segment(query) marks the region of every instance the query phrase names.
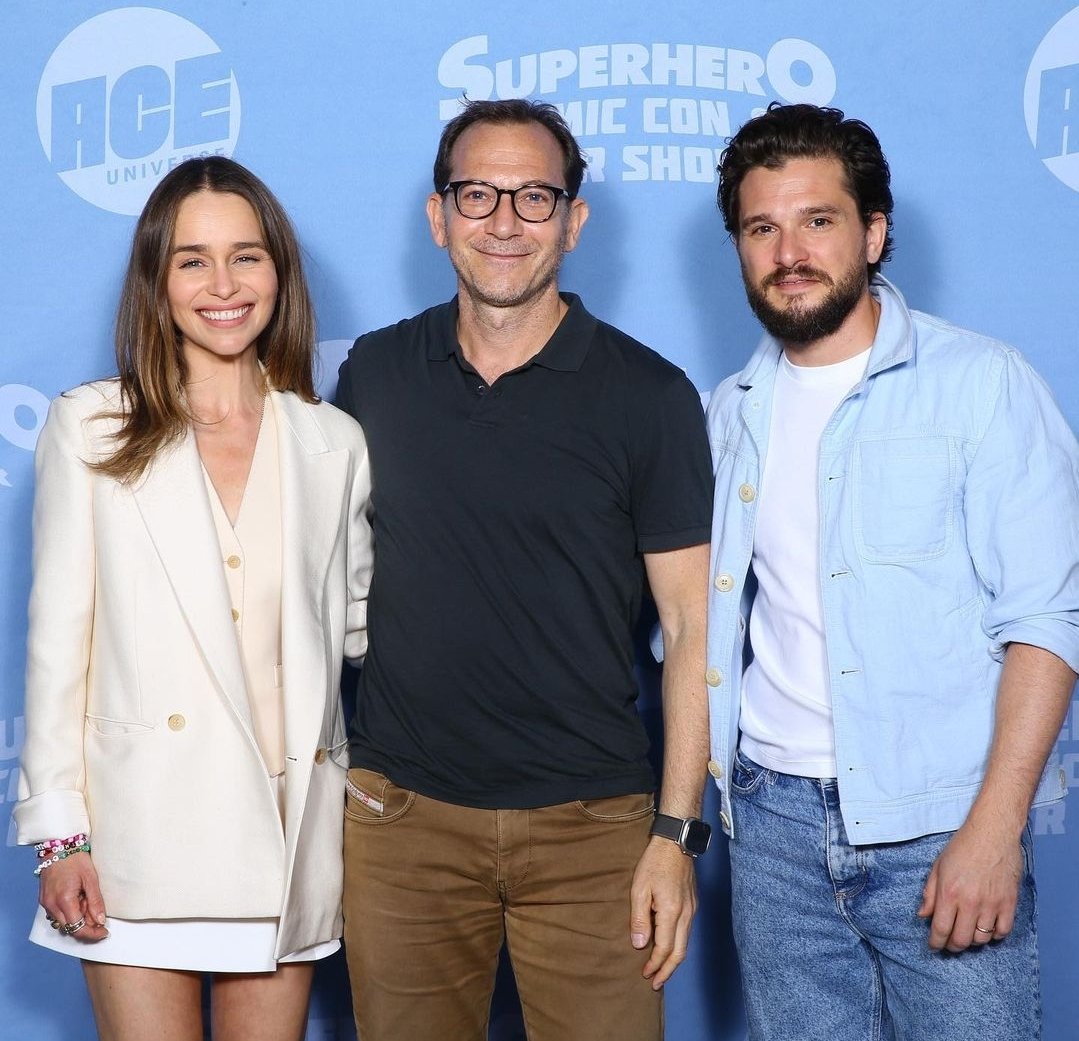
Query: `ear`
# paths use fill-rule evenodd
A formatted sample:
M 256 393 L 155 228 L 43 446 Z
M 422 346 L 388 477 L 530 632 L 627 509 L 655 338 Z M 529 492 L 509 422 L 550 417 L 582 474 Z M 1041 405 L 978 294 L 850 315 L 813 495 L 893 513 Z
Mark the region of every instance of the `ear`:
M 589 216 L 589 209 L 586 201 L 578 197 L 572 200 L 569 205 L 569 212 L 567 217 L 566 232 L 563 247 L 563 253 L 572 252 L 576 247 L 581 231 Z
M 445 197 L 433 192 L 427 199 L 426 210 L 431 236 L 436 245 L 445 249 L 447 245 L 445 209 Z
M 868 263 L 873 264 L 879 260 L 883 250 L 887 231 L 887 218 L 882 212 L 874 212 L 869 215 L 866 231 L 866 258 Z

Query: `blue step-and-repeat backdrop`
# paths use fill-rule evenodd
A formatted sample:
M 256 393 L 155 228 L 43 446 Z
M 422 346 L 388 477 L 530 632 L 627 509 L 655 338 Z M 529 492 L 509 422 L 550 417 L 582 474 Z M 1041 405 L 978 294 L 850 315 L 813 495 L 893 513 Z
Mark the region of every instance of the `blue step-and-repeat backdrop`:
M 353 0 L 202 0 L 127 7 L 99 0 L 4 0 L 0 10 L 0 309 L 6 316 L 0 353 L 0 836 L 0 1038 L 81 1041 L 95 1036 L 77 964 L 25 941 L 36 899 L 31 852 L 14 847 L 10 820 L 21 740 L 33 448 L 50 399 L 66 387 L 111 372 L 111 323 L 134 218 L 160 174 L 189 154 L 233 155 L 264 178 L 289 208 L 303 240 L 320 323 L 323 393 L 332 395 L 338 364 L 353 337 L 451 296 L 454 284 L 446 258 L 429 240 L 423 211 L 437 136 L 460 99 L 534 95 L 559 105 L 592 157 L 586 193 L 593 215 L 563 277 L 594 311 L 681 364 L 703 393 L 741 364 L 758 336 L 715 205 L 714 167 L 727 136 L 772 99 L 834 104 L 875 127 L 892 162 L 897 252 L 887 271 L 916 306 L 1017 344 L 1045 376 L 1073 425 L 1079 427 L 1079 325 L 1079 8 L 1070 0 L 988 0 L 978 3 L 771 0 L 767 3 L 546 0 L 539 5 Z M 1079 808 L 1064 803 L 1036 815 L 1046 1040 L 1079 1039 Z M 689 961 L 667 988 L 668 1037 L 680 1041 L 736 1041 L 745 1035 L 730 933 L 723 843 L 701 863 L 701 908 Z M 308 1038 L 352 1038 L 345 977 L 338 958 L 321 968 Z M 1057 750 L 1071 786 L 1079 786 L 1079 711 L 1074 704 Z M 511 999 L 497 1001 L 491 1036 L 519 1037 Z M 654 717 L 657 696 L 649 689 L 642 710 Z

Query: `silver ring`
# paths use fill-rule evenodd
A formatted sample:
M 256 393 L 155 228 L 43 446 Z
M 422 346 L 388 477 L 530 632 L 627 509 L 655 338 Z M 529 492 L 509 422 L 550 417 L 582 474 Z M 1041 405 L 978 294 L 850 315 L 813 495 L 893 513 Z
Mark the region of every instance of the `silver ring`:
M 60 930 L 62 928 L 62 924 L 57 920 L 52 918 L 48 918 L 49 922 L 52 928 L 56 930 Z
M 60 929 L 65 935 L 72 936 L 85 926 L 86 922 L 85 916 L 82 916 L 77 922 L 65 925 Z
M 990 935 L 995 931 L 991 928 L 987 929 L 977 925 L 975 927 L 975 931 Z

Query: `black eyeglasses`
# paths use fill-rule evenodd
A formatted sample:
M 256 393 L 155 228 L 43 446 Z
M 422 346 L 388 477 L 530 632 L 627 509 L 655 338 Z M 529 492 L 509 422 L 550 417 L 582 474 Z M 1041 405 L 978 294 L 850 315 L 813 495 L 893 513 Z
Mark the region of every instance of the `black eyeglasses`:
M 543 223 L 552 217 L 561 198 L 571 198 L 569 192 L 562 188 L 540 183 L 529 183 L 514 189 L 504 189 L 480 180 L 463 180 L 448 183 L 439 194 L 452 191 L 456 208 L 461 215 L 470 219 L 483 219 L 495 212 L 503 195 L 510 196 L 515 213 L 521 220 L 532 223 Z

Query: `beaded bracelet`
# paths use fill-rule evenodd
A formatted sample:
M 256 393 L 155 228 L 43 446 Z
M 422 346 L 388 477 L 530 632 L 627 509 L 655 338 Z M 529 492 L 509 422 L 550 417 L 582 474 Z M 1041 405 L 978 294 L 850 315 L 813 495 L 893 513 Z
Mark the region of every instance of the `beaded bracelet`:
M 35 845 L 38 859 L 42 862 L 34 869 L 34 875 L 38 876 L 48 867 L 73 854 L 82 852 L 89 853 L 91 849 L 87 835 L 83 832 L 65 839 L 59 840 L 46 840 Z
M 89 837 L 84 833 L 79 833 L 68 838 L 62 839 L 51 839 L 42 841 L 34 846 L 39 859 L 44 859 L 63 849 L 69 849 L 87 842 Z

